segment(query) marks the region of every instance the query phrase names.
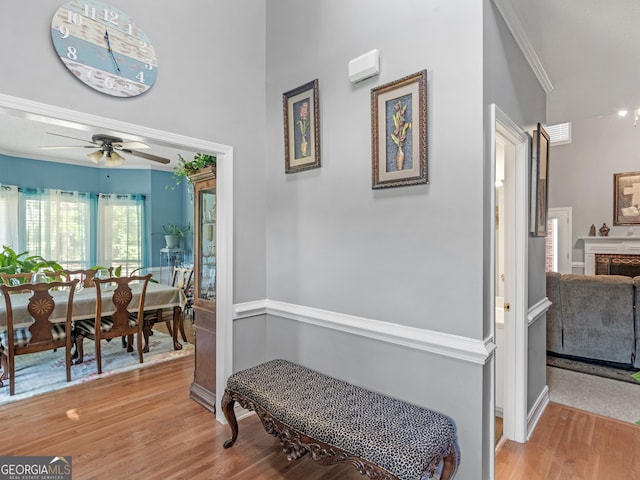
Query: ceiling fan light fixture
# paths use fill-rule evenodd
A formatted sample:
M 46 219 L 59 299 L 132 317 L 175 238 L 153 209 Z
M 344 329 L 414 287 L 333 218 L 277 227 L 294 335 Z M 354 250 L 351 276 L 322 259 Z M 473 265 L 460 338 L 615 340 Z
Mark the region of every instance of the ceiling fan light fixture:
M 106 153 L 106 157 L 105 162 L 106 166 L 113 167 L 118 166 L 124 163 L 125 159 L 125 158 L 114 151 L 111 151 Z
M 98 164 L 100 161 L 103 155 L 103 154 L 102 150 L 98 150 L 94 152 L 87 155 L 88 157 L 93 163 Z

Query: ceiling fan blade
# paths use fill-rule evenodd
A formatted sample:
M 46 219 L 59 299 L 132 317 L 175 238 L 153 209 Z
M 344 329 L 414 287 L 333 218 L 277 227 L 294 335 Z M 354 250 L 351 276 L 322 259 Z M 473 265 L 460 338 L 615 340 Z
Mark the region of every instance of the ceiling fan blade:
M 151 148 L 146 144 L 142 142 L 134 141 L 129 141 L 125 142 L 115 142 L 111 145 L 117 149 L 144 149 Z
M 122 152 L 126 153 L 142 158 L 160 163 L 165 164 L 169 164 L 170 160 L 166 158 L 142 152 L 126 149 L 121 149 Z
M 47 132 L 47 134 L 71 139 L 80 141 L 94 145 L 99 145 L 99 144 L 94 142 L 83 139 L 78 138 L 60 134 L 55 133 L 51 132 Z
M 99 147 L 95 145 L 68 145 L 66 146 L 41 146 L 38 148 L 43 149 L 58 149 L 77 148 L 89 148 L 94 149 Z

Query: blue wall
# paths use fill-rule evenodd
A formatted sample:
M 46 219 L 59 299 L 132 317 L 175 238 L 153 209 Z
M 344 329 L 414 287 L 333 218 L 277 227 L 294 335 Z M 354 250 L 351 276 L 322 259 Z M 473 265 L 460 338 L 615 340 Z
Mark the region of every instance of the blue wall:
M 146 199 L 148 266 L 160 265 L 160 249 L 165 245 L 162 226 L 168 223 L 193 225 L 193 206 L 184 184 L 172 190 L 164 187 L 174 184 L 171 172 L 144 169 L 119 169 L 86 167 L 15 157 L 0 154 L 0 184 L 5 184 L 28 188 L 46 188 L 99 193 L 136 193 L 145 195 Z M 183 240 L 183 245 L 187 250 L 187 260 L 191 260 L 192 231 Z

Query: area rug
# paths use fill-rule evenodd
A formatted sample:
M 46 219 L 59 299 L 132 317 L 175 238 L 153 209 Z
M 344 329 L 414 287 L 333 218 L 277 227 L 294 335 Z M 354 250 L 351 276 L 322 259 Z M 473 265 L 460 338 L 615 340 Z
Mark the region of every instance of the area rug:
M 589 362 L 547 355 L 547 365 L 553 367 L 601 377 L 631 383 L 640 386 L 640 378 L 635 378 L 639 375 L 634 376 L 638 371 L 637 369 L 625 368 L 619 368 L 614 366 Z
M 547 367 L 547 382 L 551 401 L 608 417 L 631 423 L 638 423 L 640 419 L 640 388 L 625 381 L 621 382 L 600 376 L 587 374 L 560 368 Z
M 183 348 L 179 350 L 174 350 L 171 336 L 155 330 L 149 340 L 149 353 L 143 354 L 144 363 L 140 364 L 134 346 L 134 352 L 128 352 L 122 346 L 120 339 L 102 342 L 102 374 L 98 375 L 97 370 L 94 343 L 90 341 L 85 341 L 83 363 L 71 366 L 71 382 L 66 381 L 64 352 L 60 350 L 56 351 L 47 351 L 15 357 L 15 395 L 9 396 L 9 380 L 3 381 L 4 386 L 0 388 L 0 405 L 20 400 L 81 383 L 107 377 L 119 373 L 142 368 L 184 356 L 194 354 L 194 345 L 187 343 L 182 343 Z

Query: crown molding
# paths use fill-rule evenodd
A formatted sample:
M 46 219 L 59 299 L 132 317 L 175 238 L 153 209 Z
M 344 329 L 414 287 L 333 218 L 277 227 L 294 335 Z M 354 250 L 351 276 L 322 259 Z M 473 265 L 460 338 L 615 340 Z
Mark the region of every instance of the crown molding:
M 512 4 L 511 0 L 493 0 L 493 1 L 515 39 L 522 52 L 545 92 L 549 94 L 554 88 L 550 78 L 547 73 L 545 68 L 531 43 L 521 22 Z

